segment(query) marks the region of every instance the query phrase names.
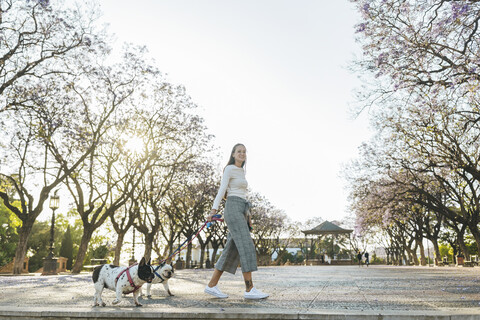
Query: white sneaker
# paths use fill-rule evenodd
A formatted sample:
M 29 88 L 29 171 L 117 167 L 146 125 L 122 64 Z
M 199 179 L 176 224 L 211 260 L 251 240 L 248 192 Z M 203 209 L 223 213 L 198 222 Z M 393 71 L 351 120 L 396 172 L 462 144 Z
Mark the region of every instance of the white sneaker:
M 253 287 L 249 292 L 245 291 L 244 296 L 245 299 L 263 299 L 268 297 L 270 295 L 260 291 Z
M 206 293 L 214 296 L 221 299 L 226 298 L 228 298 L 228 295 L 220 291 L 217 286 L 211 287 L 209 287 L 208 284 L 205 288 L 204 292 Z

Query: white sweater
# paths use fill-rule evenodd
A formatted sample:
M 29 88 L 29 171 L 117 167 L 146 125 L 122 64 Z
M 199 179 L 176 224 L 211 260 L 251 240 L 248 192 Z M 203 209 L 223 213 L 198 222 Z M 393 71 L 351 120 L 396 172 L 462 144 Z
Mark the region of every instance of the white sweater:
M 248 184 L 245 178 L 245 173 L 244 168 L 238 167 L 232 164 L 227 166 L 225 168 L 218 193 L 214 201 L 212 209 L 218 210 L 219 204 L 227 191 L 227 196 L 237 196 L 246 199 L 246 196 Z

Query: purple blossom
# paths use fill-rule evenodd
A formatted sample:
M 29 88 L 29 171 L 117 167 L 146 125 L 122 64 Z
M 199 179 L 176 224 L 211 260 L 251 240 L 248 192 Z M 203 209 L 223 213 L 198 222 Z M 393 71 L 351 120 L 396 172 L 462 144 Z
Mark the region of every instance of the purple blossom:
M 383 52 L 377 57 L 376 61 L 376 65 L 379 66 L 380 66 L 386 62 L 388 56 L 389 55 Z
M 369 13 L 370 5 L 367 3 L 364 4 L 362 9 L 364 13 L 368 14 Z
M 366 28 L 366 23 L 361 23 L 359 24 L 358 24 L 356 29 L 356 33 L 363 32 Z
M 452 12 L 453 10 L 452 20 L 456 20 L 459 16 L 464 14 L 468 11 L 469 7 L 469 5 L 467 4 L 462 4 L 457 2 L 453 2 L 452 5 Z
M 49 3 L 50 1 L 48 0 L 37 0 L 37 1 L 41 6 L 45 8 L 46 7 L 51 3 Z M 27 0 L 27 3 L 31 1 Z

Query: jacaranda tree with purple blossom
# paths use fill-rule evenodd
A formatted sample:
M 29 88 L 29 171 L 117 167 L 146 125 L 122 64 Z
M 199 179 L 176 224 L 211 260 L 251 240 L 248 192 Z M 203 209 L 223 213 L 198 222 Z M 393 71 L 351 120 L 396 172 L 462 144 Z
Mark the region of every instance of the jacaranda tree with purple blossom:
M 161 77 L 160 73 L 147 64 L 143 58 L 144 50 L 140 48 L 131 48 L 127 46 L 124 50 L 121 60 L 113 64 L 107 63 L 98 66 L 88 79 L 80 83 L 72 85 L 72 89 L 82 103 L 83 111 L 87 116 L 83 122 L 83 128 L 85 132 L 95 136 L 94 128 L 98 127 L 102 121 L 104 112 L 109 114 L 109 118 L 105 119 L 100 136 L 89 155 L 82 163 L 81 169 L 75 171 L 66 178 L 65 184 L 73 199 L 76 211 L 80 215 L 83 225 L 83 233 L 77 256 L 71 272 L 80 273 L 87 252 L 89 243 L 94 231 L 104 224 L 107 218 L 122 207 L 131 197 L 142 179 L 143 175 L 158 157 L 158 149 L 153 148 L 143 153 L 137 153 L 127 147 L 125 141 L 136 134 L 140 125 L 146 123 L 134 121 L 137 111 L 135 104 L 140 103 L 145 88 L 152 78 Z M 72 171 L 66 162 L 60 162 L 61 167 L 66 171 Z
M 59 185 L 72 171 L 64 171 L 58 164 L 68 162 L 70 170 L 75 170 L 90 153 L 100 134 L 101 127 L 106 119 L 99 120 L 100 126 L 90 131 L 83 130 L 80 124 L 85 117 L 71 86 L 91 71 L 92 61 L 101 60 L 109 50 L 103 29 L 96 27 L 96 6 L 82 5 L 73 10 L 59 2 L 52 4 L 47 1 L 35 1 L 5 0 L 0 2 L 0 122 L 2 138 L 2 159 L 0 163 L 0 179 L 14 186 L 15 193 L 11 194 L 4 190 L 0 190 L 0 196 L 6 207 L 19 217 L 23 224 L 18 228 L 19 236 L 15 258 L 14 273 L 20 273 L 26 251 L 27 242 L 34 222 L 43 209 L 50 192 Z M 21 202 L 18 208 L 11 204 L 15 201 Z M 78 149 L 83 150 L 73 153 L 69 151 Z
M 476 1 L 414 0 L 352 0 L 363 18 L 357 25 L 357 39 L 362 47 L 363 56 L 356 61 L 357 70 L 367 73 L 367 77 L 373 76 L 378 81 L 364 93 L 369 102 L 377 104 L 399 91 L 414 94 L 421 99 L 438 95 L 446 97 L 469 95 L 471 99 L 477 100 L 476 88 L 478 88 L 480 77 L 480 57 L 478 53 L 480 41 L 478 25 L 480 18 L 480 2 Z
M 39 108 L 38 103 L 34 102 L 41 93 L 45 79 L 70 72 L 66 66 L 78 59 L 86 59 L 94 51 L 101 51 L 105 49 L 104 33 L 95 22 L 98 17 L 98 6 L 90 4 L 81 4 L 75 7 L 66 5 L 64 1 L 12 0 L 1 0 L 0 5 L 0 113 L 17 108 Z
M 169 191 L 180 192 L 183 187 L 190 184 L 182 178 L 188 178 L 182 172 L 191 165 L 195 168 L 195 161 L 211 149 L 210 142 L 211 136 L 207 134 L 203 119 L 196 112 L 197 105 L 193 101 L 183 86 L 169 83 L 160 78 L 153 79 L 145 88 L 145 93 L 136 105 L 138 117 L 137 121 L 143 132 L 142 136 L 147 150 L 157 149 L 157 156 L 145 172 L 138 187 L 135 191 L 134 196 L 141 200 L 138 217 L 135 221 L 134 226 L 145 238 L 145 257 L 150 257 L 155 240 L 159 237 L 160 229 L 164 226 L 171 226 L 170 222 L 165 224 L 165 217 L 170 216 L 166 212 L 166 208 L 169 204 Z M 199 209 L 192 208 L 190 213 L 194 212 L 197 216 L 187 217 L 191 223 L 201 223 L 196 220 Z M 175 224 L 179 221 L 173 217 Z
M 355 193 L 366 196 L 352 199 L 354 206 L 363 203 L 360 207 L 362 223 L 369 223 L 373 207 L 378 215 L 377 221 L 398 221 L 391 234 L 399 239 L 405 235 L 415 237 L 406 227 L 411 226 L 416 233 L 432 240 L 438 256 L 436 242 L 443 224 L 466 225 L 478 244 L 480 240 L 477 223 L 480 212 L 478 197 L 480 178 L 478 160 L 480 156 L 478 119 L 480 119 L 478 93 L 480 64 L 478 26 L 480 15 L 480 1 L 464 1 L 424 0 L 420 1 L 364 0 L 352 1 L 361 14 L 361 20 L 356 27 L 358 42 L 362 45 L 363 56 L 355 61 L 353 68 L 364 77 L 365 83 L 360 94 L 360 111 L 369 108 L 373 115 L 373 124 L 378 130 L 377 141 L 372 141 L 361 156 L 361 164 L 356 166 Z M 376 198 L 362 191 L 372 182 L 377 188 L 382 185 Z M 415 214 L 414 208 L 418 208 L 420 214 Z

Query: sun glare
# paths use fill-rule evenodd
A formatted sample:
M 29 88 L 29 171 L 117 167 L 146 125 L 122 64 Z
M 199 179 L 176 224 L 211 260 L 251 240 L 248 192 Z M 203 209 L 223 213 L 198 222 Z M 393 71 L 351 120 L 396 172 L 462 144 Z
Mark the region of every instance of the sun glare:
M 142 139 L 138 137 L 130 137 L 125 144 L 125 149 L 129 151 L 130 152 L 137 154 L 142 152 L 144 147 L 144 144 Z

